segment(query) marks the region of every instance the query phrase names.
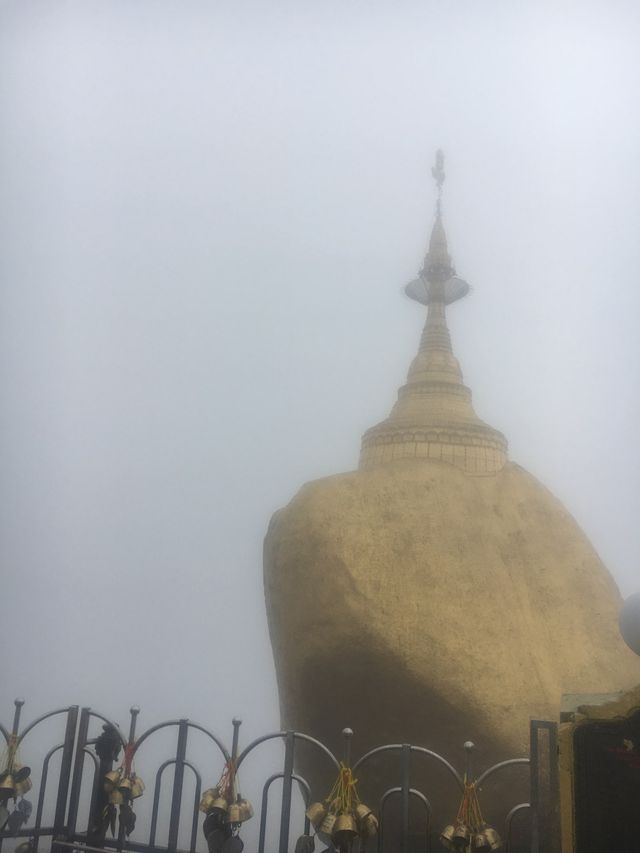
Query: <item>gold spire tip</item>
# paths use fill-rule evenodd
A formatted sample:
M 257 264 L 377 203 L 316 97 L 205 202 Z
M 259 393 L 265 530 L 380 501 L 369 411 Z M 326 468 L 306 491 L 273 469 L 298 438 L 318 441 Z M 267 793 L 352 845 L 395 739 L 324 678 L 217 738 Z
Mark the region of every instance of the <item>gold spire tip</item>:
M 444 169 L 444 154 L 441 148 L 436 151 L 435 164 L 432 168 L 431 172 L 438 189 L 438 212 L 439 214 L 440 201 L 442 193 L 442 188 L 446 175 Z

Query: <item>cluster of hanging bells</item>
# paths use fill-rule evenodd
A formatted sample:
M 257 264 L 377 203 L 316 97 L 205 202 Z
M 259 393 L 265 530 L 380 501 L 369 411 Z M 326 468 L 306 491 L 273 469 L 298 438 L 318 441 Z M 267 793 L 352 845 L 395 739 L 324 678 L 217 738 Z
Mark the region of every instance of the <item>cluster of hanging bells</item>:
M 366 839 L 375 836 L 378 830 L 378 819 L 369 807 L 359 801 L 354 807 L 343 809 L 341 799 L 337 798 L 329 802 L 311 804 L 306 811 L 306 816 L 314 827 L 320 839 L 326 843 L 333 844 L 340 849 L 347 849 L 356 838 Z
M 145 790 L 145 786 L 141 778 L 132 772 L 127 773 L 125 769 L 122 767 L 117 770 L 110 771 L 104 775 L 104 790 L 108 795 L 109 803 L 113 805 L 122 805 L 141 796 Z
M 142 779 L 132 771 L 130 763 L 126 762 L 123 766 L 116 770 L 109 771 L 105 775 L 103 784 L 105 792 L 108 796 L 108 802 L 102 813 L 102 832 L 109 828 L 115 837 L 118 811 L 119 806 L 119 821 L 121 829 L 127 837 L 132 833 L 135 827 L 136 817 L 131 804 L 133 800 L 141 796 L 145 789 Z
M 498 850 L 502 847 L 502 841 L 496 830 L 487 824 L 482 815 L 478 798 L 478 790 L 475 782 L 470 782 L 465 778 L 463 795 L 455 821 L 444 829 L 440 835 L 440 842 L 447 849 L 456 851 L 472 853 L 487 853 Z
M 250 819 L 254 814 L 254 810 L 250 802 L 239 795 L 236 797 L 235 801 L 229 802 L 219 787 L 214 787 L 206 790 L 203 794 L 199 806 L 199 810 L 208 816 L 213 814 L 222 819 L 222 822 L 230 824 L 240 824 Z
M 486 824 L 479 827 L 472 827 L 462 822 L 449 825 L 441 832 L 440 841 L 444 847 L 450 850 L 465 851 L 496 851 L 502 847 L 502 841 L 497 831 L 493 828 Z
M 223 775 L 224 782 L 215 787 L 208 789 L 203 793 L 199 806 L 200 811 L 204 812 L 206 816 L 203 825 L 203 832 L 207 841 L 209 853 L 240 853 L 244 849 L 244 844 L 238 833 L 242 824 L 253 816 L 254 811 L 250 802 L 238 793 L 234 798 L 232 793 L 235 787 L 233 774 L 227 769 Z

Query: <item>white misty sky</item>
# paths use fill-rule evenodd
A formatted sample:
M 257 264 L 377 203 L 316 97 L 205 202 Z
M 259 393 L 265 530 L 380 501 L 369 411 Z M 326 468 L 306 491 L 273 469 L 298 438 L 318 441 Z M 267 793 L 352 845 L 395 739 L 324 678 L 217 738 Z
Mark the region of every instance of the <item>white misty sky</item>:
M 424 310 L 400 296 L 421 265 L 434 210 L 430 169 L 436 147 L 446 152 L 445 221 L 457 270 L 473 285 L 472 295 L 448 312 L 453 341 L 479 415 L 508 436 L 512 455 L 560 497 L 588 534 L 626 595 L 640 587 L 638 505 L 640 194 L 639 42 L 640 8 L 636 2 L 574 2 L 216 2 L 132 0 L 5 1 L 0 3 L 0 338 L 1 428 L 0 549 L 4 635 L 20 639 L 3 663 L 3 719 L 9 720 L 13 695 L 27 696 L 26 716 L 68 701 L 89 704 L 121 719 L 132 701 L 142 705 L 146 720 L 185 714 L 223 730 L 234 713 L 244 715 L 246 736 L 278 725 L 277 694 L 263 604 L 261 546 L 270 515 L 310 479 L 356 467 L 361 433 L 388 413 L 418 345 Z

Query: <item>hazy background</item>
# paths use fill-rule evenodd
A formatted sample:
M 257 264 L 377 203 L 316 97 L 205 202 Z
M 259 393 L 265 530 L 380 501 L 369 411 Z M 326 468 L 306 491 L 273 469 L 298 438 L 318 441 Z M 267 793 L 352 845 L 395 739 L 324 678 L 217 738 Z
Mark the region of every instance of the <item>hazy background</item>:
M 480 416 L 507 434 L 512 458 L 537 475 L 575 514 L 626 594 L 640 588 L 638 502 L 640 195 L 640 8 L 636 2 L 290 2 L 211 2 L 147 0 L 0 2 L 0 500 L 2 643 L 1 718 L 9 725 L 13 696 L 26 696 L 25 719 L 59 704 L 86 703 L 123 721 L 132 701 L 142 705 L 141 728 L 168 716 L 189 716 L 226 733 L 233 713 L 244 716 L 244 739 L 279 725 L 276 687 L 263 603 L 261 546 L 270 515 L 307 480 L 356 467 L 362 431 L 387 415 L 418 344 L 425 309 L 401 297 L 401 287 L 421 268 L 435 201 L 430 169 L 438 145 L 446 151 L 445 219 L 456 268 L 473 286 L 472 296 L 449 311 L 453 342 Z

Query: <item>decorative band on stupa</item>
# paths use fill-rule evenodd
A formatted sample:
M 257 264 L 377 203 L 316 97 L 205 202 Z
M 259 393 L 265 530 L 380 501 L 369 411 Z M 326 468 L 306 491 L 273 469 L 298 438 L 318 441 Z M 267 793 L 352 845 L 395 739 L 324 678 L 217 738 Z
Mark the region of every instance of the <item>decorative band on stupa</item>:
M 388 418 L 364 433 L 359 466 L 365 469 L 405 458 L 427 458 L 452 464 L 470 474 L 491 474 L 501 470 L 507 459 L 507 442 L 504 436 L 478 418 L 472 406 L 470 389 L 465 386 L 459 364 L 453 353 L 446 317 L 446 306 L 469 293 L 469 285 L 457 276 L 448 251 L 447 240 L 442 220 L 441 203 L 442 186 L 445 178 L 443 153 L 438 151 L 432 173 L 439 188 L 435 219 L 424 264 L 417 278 L 405 287 L 405 291 L 409 297 L 427 306 L 427 317 L 418 352 L 410 367 L 406 384 L 399 389 L 397 401 Z

